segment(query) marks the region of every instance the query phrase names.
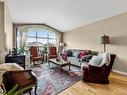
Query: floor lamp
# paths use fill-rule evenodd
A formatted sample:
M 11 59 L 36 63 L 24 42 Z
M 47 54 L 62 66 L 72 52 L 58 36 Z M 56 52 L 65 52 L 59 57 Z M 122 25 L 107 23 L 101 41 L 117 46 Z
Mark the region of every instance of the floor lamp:
M 66 43 L 60 43 L 59 49 L 59 53 L 61 53 L 63 51 L 65 44 Z
M 109 36 L 108 36 L 104 34 L 104 35 L 100 37 L 100 44 L 103 44 L 104 46 L 104 52 L 106 52 L 106 44 L 110 44 L 110 40 Z

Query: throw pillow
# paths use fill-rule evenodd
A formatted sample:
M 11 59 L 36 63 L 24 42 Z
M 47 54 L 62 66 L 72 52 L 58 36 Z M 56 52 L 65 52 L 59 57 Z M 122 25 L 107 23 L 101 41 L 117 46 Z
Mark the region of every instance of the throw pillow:
M 85 51 L 81 51 L 79 55 L 79 58 L 83 58 L 81 57 L 86 55 L 86 52 Z
M 67 55 L 66 54 L 62 54 L 62 56 L 63 60 L 67 60 Z
M 91 55 L 85 55 L 81 57 L 81 61 L 84 61 L 89 60 L 86 62 L 90 62 L 88 61 L 94 56 L 90 54 Z
M 98 56 L 93 56 L 91 60 L 90 59 L 89 64 L 95 66 L 99 67 L 99 65 L 101 62 L 103 58 L 104 57 Z

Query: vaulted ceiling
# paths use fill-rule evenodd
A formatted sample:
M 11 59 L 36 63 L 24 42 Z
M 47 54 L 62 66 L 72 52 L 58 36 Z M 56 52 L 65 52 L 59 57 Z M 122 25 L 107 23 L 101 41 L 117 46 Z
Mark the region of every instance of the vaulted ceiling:
M 14 23 L 43 23 L 51 26 L 63 32 L 71 30 L 94 22 L 102 20 L 106 18 L 121 14 L 122 13 L 127 12 L 127 0 L 7 0 L 8 6 Z

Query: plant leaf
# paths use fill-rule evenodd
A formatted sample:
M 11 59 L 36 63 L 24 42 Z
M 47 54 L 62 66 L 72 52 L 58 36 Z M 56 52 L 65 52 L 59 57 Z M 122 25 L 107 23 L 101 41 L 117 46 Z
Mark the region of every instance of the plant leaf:
M 17 84 L 6 94 L 3 95 L 13 95 L 13 94 L 17 88 L 18 86 L 18 84 Z
M 13 95 L 18 95 L 25 91 L 26 90 L 27 90 L 33 87 L 33 85 L 29 86 L 28 86 L 21 89 L 15 92 Z

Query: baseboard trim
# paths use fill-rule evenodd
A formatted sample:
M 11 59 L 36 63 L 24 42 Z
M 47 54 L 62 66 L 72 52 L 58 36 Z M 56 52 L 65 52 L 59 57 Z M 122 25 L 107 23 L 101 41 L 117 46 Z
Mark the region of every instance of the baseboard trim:
M 127 73 L 125 72 L 120 71 L 116 70 L 111 70 L 114 72 L 119 74 L 126 75 L 127 77 Z

